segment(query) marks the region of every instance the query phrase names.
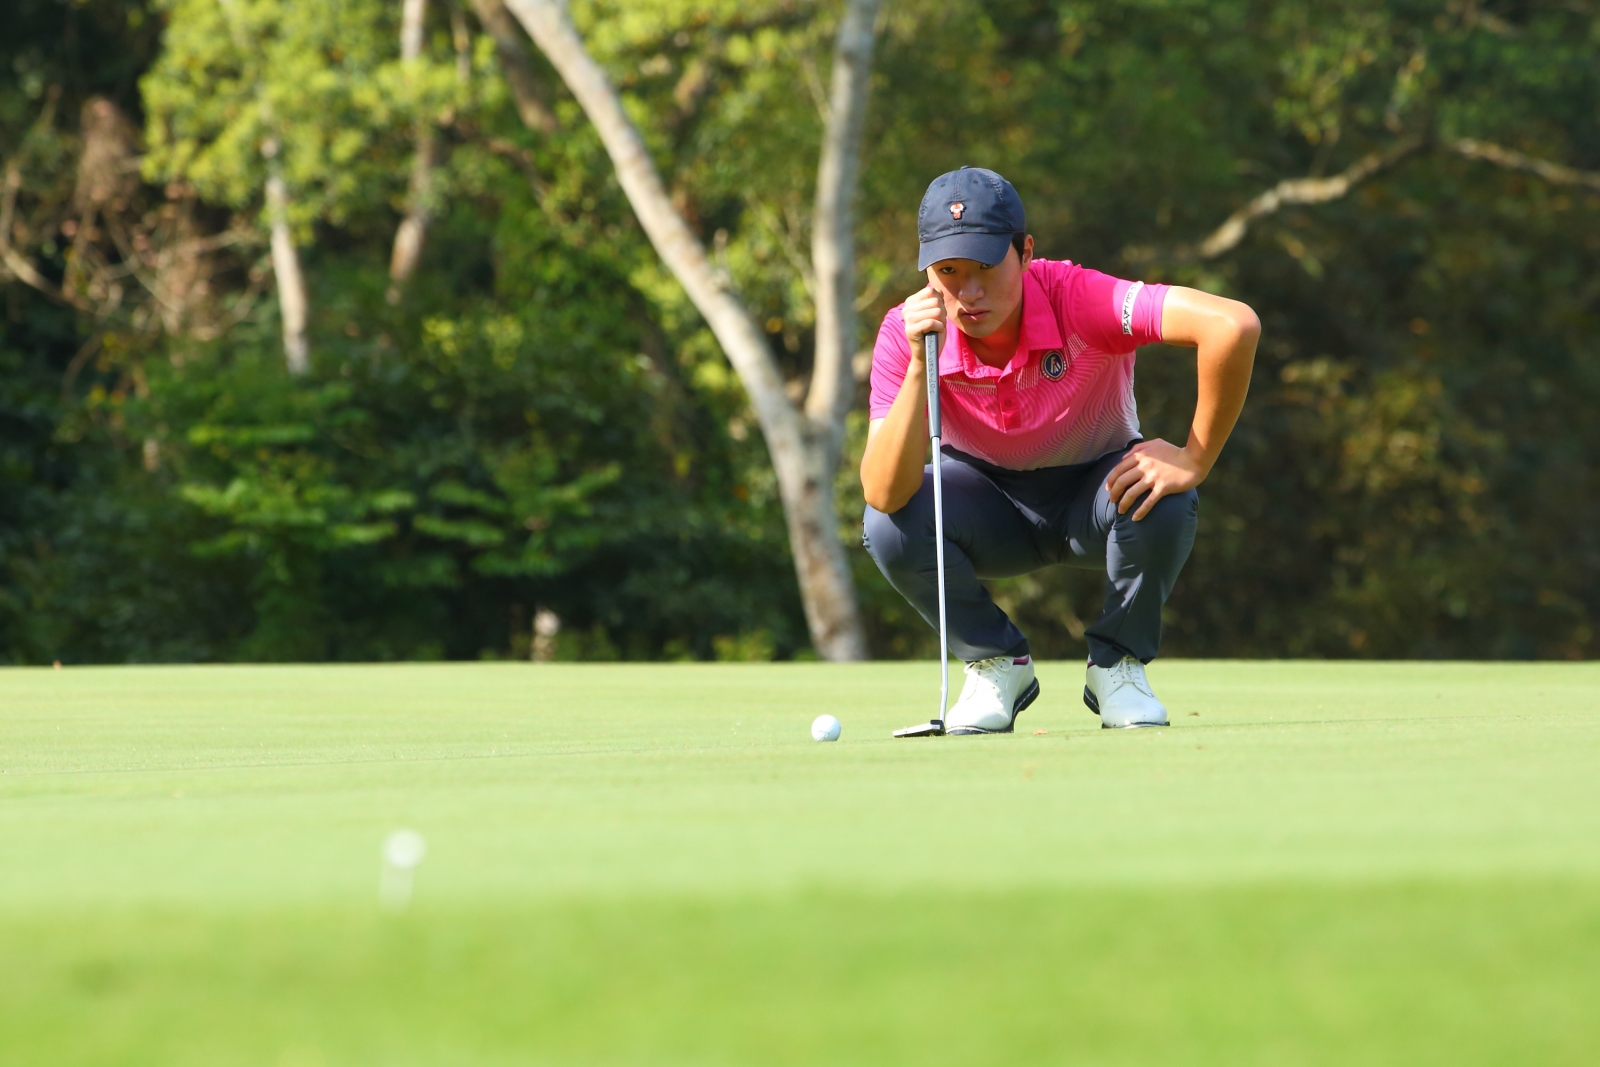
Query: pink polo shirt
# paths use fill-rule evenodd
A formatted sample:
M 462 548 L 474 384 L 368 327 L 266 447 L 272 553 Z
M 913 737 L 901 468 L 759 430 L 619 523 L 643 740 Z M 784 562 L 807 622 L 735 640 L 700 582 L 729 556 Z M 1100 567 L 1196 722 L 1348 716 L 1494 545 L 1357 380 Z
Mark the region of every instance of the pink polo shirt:
M 1160 326 L 1168 286 L 1126 281 L 1072 263 L 1035 259 L 1025 275 L 1018 351 L 1004 368 L 986 366 L 973 355 L 960 329 L 949 329 L 940 358 L 942 442 L 995 465 L 1020 470 L 1085 463 L 1123 447 L 1140 436 L 1134 393 L 1134 352 L 1138 345 L 1162 341 Z M 874 349 L 869 410 L 872 419 L 885 417 L 898 393 L 911 358 L 900 305 L 886 314 Z

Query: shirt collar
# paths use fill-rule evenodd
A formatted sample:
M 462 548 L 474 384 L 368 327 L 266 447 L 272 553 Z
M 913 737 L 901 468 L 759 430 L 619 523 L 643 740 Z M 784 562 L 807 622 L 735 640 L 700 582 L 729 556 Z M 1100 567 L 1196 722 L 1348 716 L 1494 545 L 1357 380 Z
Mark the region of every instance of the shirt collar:
M 1031 265 L 1024 279 L 1023 313 L 1018 347 L 1020 353 L 1025 354 L 1034 351 L 1061 348 L 1063 343 L 1058 323 L 1045 290 L 1036 277 Z
M 1023 280 L 1022 320 L 1020 325 L 1018 349 L 1008 367 L 1015 368 L 1025 365 L 1033 351 L 1062 348 L 1059 326 L 1043 287 L 1037 279 L 1031 265 Z M 976 377 L 1000 376 L 1005 369 L 991 367 L 978 361 L 967 345 L 965 335 L 957 328 L 950 331 L 955 343 L 945 345 L 939 356 L 939 373 L 941 377 L 964 373 Z

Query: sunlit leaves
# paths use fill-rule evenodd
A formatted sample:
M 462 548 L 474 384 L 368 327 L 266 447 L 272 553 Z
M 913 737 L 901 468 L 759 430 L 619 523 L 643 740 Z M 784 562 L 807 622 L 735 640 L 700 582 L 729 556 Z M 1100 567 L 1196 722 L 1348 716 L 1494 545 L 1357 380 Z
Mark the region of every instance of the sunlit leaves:
M 205 197 L 242 208 L 260 203 L 266 151 L 275 143 L 292 196 L 293 221 L 301 230 L 318 220 L 342 221 L 353 210 L 385 203 L 402 184 L 412 117 L 438 117 L 456 102 L 458 89 L 452 63 L 425 59 L 402 73 L 397 52 L 398 6 L 376 0 L 336 0 L 308 5 L 284 0 L 168 0 L 166 50 L 142 83 L 147 117 L 145 175 L 153 181 L 188 181 Z

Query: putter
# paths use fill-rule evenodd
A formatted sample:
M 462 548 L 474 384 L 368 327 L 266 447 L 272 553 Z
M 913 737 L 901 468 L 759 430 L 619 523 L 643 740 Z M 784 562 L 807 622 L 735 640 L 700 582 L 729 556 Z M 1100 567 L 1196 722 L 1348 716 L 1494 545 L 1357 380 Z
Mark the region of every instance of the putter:
M 931 332 L 924 335 L 925 360 L 927 371 L 928 410 L 932 455 L 937 576 L 938 623 L 940 645 L 941 689 L 937 715 L 927 723 L 894 731 L 895 738 L 945 735 L 944 716 L 946 712 L 949 685 L 941 469 L 941 440 L 938 363 L 939 335 Z

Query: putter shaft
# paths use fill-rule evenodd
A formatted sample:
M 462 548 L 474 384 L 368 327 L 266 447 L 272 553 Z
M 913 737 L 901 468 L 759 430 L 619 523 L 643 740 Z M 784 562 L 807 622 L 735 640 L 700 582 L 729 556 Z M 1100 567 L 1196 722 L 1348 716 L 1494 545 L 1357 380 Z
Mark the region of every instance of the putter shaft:
M 893 732 L 893 737 L 941 736 L 945 733 L 944 719 L 948 698 L 949 681 L 941 465 L 941 432 L 938 364 L 939 334 L 929 333 L 923 337 L 925 358 L 934 499 L 937 579 L 937 596 L 941 683 L 938 711 L 929 722 Z
M 938 712 L 931 722 L 937 724 L 941 733 L 948 699 L 949 679 L 945 572 L 941 464 L 941 427 L 938 361 L 939 349 L 939 335 L 931 332 L 924 336 L 934 499 L 938 617 L 939 625 L 941 686 Z

